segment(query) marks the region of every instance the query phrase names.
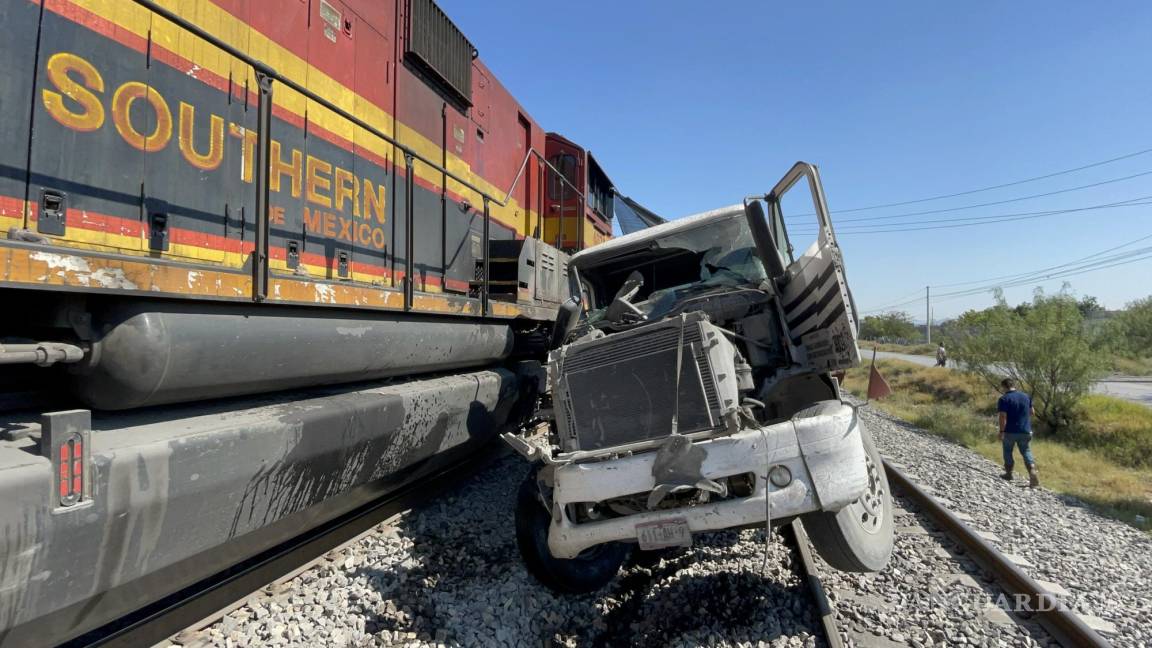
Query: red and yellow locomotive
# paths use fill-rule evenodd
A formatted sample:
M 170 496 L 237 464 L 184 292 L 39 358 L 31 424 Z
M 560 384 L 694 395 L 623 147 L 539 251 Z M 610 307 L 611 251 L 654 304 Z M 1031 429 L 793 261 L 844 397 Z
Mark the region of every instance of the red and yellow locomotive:
M 433 0 L 6 0 L 0 6 L 0 279 L 0 527 L 7 529 L 0 549 L 0 646 L 56 644 L 105 627 L 119 634 L 124 617 L 351 512 L 430 475 L 445 474 L 531 414 L 555 315 L 568 294 L 567 254 L 610 236 L 612 183 L 585 149 L 544 130 L 501 84 Z
M 504 337 L 511 322 L 546 322 L 567 293 L 563 255 L 611 237 L 612 182 L 587 150 L 540 127 L 478 57 L 475 48 L 431 0 L 14 0 L 5 6 L 0 121 L 0 225 L 9 237 L 0 242 L 0 290 L 9 312 L 0 337 L 11 340 L 49 340 L 70 349 L 72 383 L 107 382 L 99 398 L 82 386 L 78 391 L 86 405 L 113 409 L 459 366 L 503 357 L 505 348 L 472 358 L 439 357 L 383 368 L 357 364 L 358 374 L 329 368 L 296 369 L 292 380 L 266 381 L 259 376 L 281 368 L 258 358 L 250 376 L 226 389 L 204 389 L 211 375 L 235 370 L 217 339 L 258 337 L 264 351 L 302 354 L 298 366 L 324 365 L 307 350 L 341 344 L 340 328 L 350 319 L 390 320 L 393 331 L 413 333 L 429 317 L 443 326 L 436 335 L 465 341 L 483 324 Z M 220 353 L 204 378 L 167 386 L 134 380 L 146 355 L 186 363 Z M 309 319 L 309 334 L 300 337 L 299 319 Z M 111 395 L 135 390 L 131 399 Z

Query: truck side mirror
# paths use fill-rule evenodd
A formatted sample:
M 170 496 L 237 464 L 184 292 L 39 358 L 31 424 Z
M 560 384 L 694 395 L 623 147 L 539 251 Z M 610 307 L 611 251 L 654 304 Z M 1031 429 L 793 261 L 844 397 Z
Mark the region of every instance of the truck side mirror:
M 581 302 L 579 298 L 574 296 L 562 303 L 558 309 L 551 335 L 549 350 L 561 347 L 576 327 L 580 320 Z

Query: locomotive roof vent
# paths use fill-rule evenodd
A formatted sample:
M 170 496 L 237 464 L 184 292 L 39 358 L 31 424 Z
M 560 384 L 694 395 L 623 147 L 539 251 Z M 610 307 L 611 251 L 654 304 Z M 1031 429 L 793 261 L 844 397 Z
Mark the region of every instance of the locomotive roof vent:
M 468 106 L 472 106 L 472 61 L 478 51 L 433 0 L 408 0 L 408 15 L 406 41 L 406 57 L 429 73 L 451 93 Z

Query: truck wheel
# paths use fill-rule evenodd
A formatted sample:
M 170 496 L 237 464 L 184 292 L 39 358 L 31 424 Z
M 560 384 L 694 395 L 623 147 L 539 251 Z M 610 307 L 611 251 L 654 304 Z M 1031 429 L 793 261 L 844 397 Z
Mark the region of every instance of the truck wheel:
M 875 447 L 867 430 L 862 430 L 862 438 L 866 452 L 866 463 L 869 479 L 868 487 L 859 498 L 836 513 L 822 512 L 805 515 L 801 519 L 816 550 L 827 563 L 838 570 L 850 572 L 878 572 L 888 563 L 893 547 L 893 516 L 890 491 L 881 458 Z
M 533 469 L 519 488 L 515 515 L 517 543 L 527 569 L 537 580 L 554 591 L 572 594 L 590 593 L 603 587 L 613 580 L 629 553 L 629 547 L 621 543 L 607 543 L 591 547 L 572 559 L 554 558 L 548 548 L 547 539 L 550 522 L 549 514 L 539 498 L 539 490 Z

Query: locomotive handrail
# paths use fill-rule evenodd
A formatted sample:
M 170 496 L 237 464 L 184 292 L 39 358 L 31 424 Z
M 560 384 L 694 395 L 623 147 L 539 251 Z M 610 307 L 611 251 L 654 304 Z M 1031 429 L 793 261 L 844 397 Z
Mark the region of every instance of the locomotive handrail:
M 442 165 L 423 156 L 410 147 L 277 71 L 271 66 L 231 45 L 202 28 L 151 0 L 131 0 L 136 4 L 156 14 L 252 67 L 257 77 L 257 110 L 256 175 L 254 179 L 257 189 L 255 248 L 252 267 L 253 279 L 253 301 L 266 300 L 269 277 L 269 257 L 270 239 L 267 220 L 270 199 L 268 169 L 270 154 L 273 81 L 280 83 L 398 149 L 404 155 L 406 171 L 404 309 L 411 310 L 413 301 L 414 241 L 413 175 L 415 162 L 421 162 L 480 196 L 483 204 L 484 273 L 482 295 L 482 315 L 488 315 L 489 277 L 490 204 L 507 207 L 530 159 L 533 155 L 578 195 L 578 207 L 582 207 L 585 197 L 583 192 L 534 148 L 528 151 L 511 186 L 502 199 L 487 192 Z M 558 242 L 563 240 L 563 215 L 561 211 Z M 579 242 L 583 243 L 583 227 L 579 227 Z
M 511 196 L 524 172 L 528 162 L 531 157 L 535 156 L 546 168 L 550 169 L 560 178 L 562 182 L 575 190 L 582 199 L 584 195 L 574 183 L 570 182 L 558 168 L 553 165 L 540 153 L 535 148 L 530 148 L 526 154 L 512 183 L 505 195 L 505 204 L 509 201 Z
M 251 66 L 259 73 L 286 86 L 401 150 L 404 154 L 429 166 L 480 195 L 502 207 L 507 205 L 505 201 L 488 194 L 483 190 L 439 164 L 421 155 L 413 149 L 361 119 L 294 81 L 282 75 L 269 65 L 239 50 L 169 10 L 157 4 L 152 0 L 131 0 L 136 4 L 156 13 Z
M 413 303 L 414 238 L 413 193 L 414 160 L 427 165 L 479 195 L 484 204 L 484 271 L 482 295 L 482 315 L 488 316 L 489 279 L 488 275 L 490 202 L 506 207 L 507 201 L 491 195 L 443 166 L 432 161 L 358 117 L 279 73 L 270 65 L 251 56 L 151 0 L 131 0 L 137 5 L 156 14 L 252 67 L 258 82 L 257 111 L 256 174 L 254 180 L 257 188 L 255 245 L 252 267 L 252 300 L 259 302 L 267 298 L 269 278 L 269 263 L 270 239 L 268 225 L 268 207 L 270 202 L 268 168 L 270 156 L 272 103 L 272 82 L 277 81 L 400 150 L 406 161 L 406 236 L 404 290 L 404 310 L 411 310 Z
M 543 174 L 545 170 L 550 170 L 566 185 L 572 188 L 576 193 L 578 200 L 577 208 L 578 226 L 578 247 L 583 247 L 583 209 L 586 198 L 585 194 L 556 167 L 534 148 L 530 148 L 526 154 L 511 185 L 505 195 L 505 203 L 509 201 L 527 166 L 528 161 L 534 156 L 546 167 L 541 170 L 540 194 L 543 198 Z M 563 188 L 561 186 L 561 206 L 557 232 L 557 248 L 561 247 L 563 235 L 564 211 L 563 205 L 564 201 Z M 541 200 L 541 213 L 543 210 L 543 200 Z M 542 212 L 539 217 L 543 219 Z M 533 238 L 541 238 L 539 235 Z

